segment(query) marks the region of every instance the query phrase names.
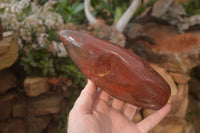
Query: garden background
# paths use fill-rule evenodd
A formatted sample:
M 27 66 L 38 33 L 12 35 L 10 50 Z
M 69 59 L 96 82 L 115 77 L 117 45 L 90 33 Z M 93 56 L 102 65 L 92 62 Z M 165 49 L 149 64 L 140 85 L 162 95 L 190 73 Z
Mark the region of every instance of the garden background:
M 67 116 L 75 100 L 86 83 L 86 78 L 73 63 L 64 48 L 59 37 L 59 32 L 64 29 L 77 30 L 83 30 L 91 34 L 122 46 L 132 51 L 141 57 L 147 62 L 169 83 L 172 93 L 169 101 L 172 105 L 172 110 L 168 116 L 156 127 L 150 132 L 155 133 L 198 133 L 200 130 L 200 1 L 196 0 L 133 0 L 124 1 L 120 0 L 91 0 L 91 6 L 86 4 L 89 0 L 2 0 L 0 2 L 0 133 L 65 133 L 67 126 Z M 138 122 L 153 112 L 153 110 L 143 109 L 138 109 L 137 113 L 133 121 Z M 134 1 L 138 1 L 136 8 L 128 15 L 124 13 Z M 89 11 L 89 14 L 85 13 L 85 9 Z M 120 20 L 121 16 L 125 17 Z

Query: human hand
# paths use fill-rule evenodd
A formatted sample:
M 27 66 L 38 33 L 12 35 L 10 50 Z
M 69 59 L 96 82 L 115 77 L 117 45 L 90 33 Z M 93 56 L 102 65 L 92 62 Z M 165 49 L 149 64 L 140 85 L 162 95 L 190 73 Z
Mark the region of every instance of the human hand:
M 79 97 L 76 101 L 74 105 L 74 106 L 70 112 L 68 120 L 68 133 L 146 133 L 161 121 L 167 114 L 170 110 L 171 107 L 170 104 L 166 104 L 164 107 L 150 115 L 138 123 L 136 124 L 132 122 L 132 118 L 133 119 L 136 112 L 137 107 L 134 106 L 123 102 L 117 99 L 113 99 L 112 103 L 110 103 L 110 97 L 106 92 L 102 91 L 98 91 L 93 82 L 89 80 L 86 86 L 82 91 Z

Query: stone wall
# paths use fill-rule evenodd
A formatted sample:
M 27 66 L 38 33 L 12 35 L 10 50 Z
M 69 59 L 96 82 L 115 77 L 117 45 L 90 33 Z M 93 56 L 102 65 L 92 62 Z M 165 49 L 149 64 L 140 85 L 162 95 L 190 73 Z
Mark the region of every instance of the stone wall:
M 12 132 L 21 133 L 52 133 L 55 131 L 59 124 L 60 117 L 62 114 L 66 114 L 67 107 L 68 103 L 67 97 L 64 96 L 67 94 L 56 91 L 51 89 L 51 85 L 49 82 L 49 78 L 43 77 L 45 78 L 39 77 L 27 77 L 24 82 L 24 87 L 17 86 L 16 82 L 16 78 L 12 72 L 8 68 L 0 71 L 0 101 L 0 133 L 14 133 Z
M 49 78 L 45 77 L 26 77 L 23 84 L 19 83 L 19 78 L 13 73 L 9 67 L 13 65 L 16 60 L 18 56 L 18 47 L 17 42 L 12 33 L 13 32 L 3 32 L 3 38 L 0 42 L 0 133 L 44 133 L 42 132 L 48 133 L 52 133 L 55 131 L 59 124 L 60 117 L 62 114 L 66 114 L 67 106 L 68 105 L 67 94 L 51 89 L 52 86 L 49 81 Z

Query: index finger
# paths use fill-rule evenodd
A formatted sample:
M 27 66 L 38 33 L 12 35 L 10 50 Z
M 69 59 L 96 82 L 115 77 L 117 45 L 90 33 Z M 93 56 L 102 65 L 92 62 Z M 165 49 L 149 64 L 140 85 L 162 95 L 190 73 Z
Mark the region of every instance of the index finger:
M 97 95 L 97 88 L 93 82 L 89 80 L 88 81 L 88 82 L 84 89 L 82 90 L 80 95 L 76 101 L 73 108 L 76 110 L 80 111 L 79 112 L 84 114 L 91 113 L 91 112 L 93 105 L 94 102 Z

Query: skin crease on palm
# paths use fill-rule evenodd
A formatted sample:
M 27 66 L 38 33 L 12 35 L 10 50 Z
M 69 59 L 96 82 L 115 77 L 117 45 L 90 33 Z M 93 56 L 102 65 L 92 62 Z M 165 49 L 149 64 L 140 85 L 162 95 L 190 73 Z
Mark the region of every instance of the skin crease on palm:
M 82 91 L 79 97 L 76 101 L 74 105 L 74 106 L 70 112 L 68 120 L 68 133 L 146 133 L 148 132 L 155 126 L 167 115 L 171 108 L 171 104 L 167 104 L 159 110 L 150 115 L 138 123 L 136 124 L 132 122 L 132 118 L 133 119 L 136 112 L 137 107 L 129 104 L 127 104 L 117 99 L 110 100 L 111 97 L 105 92 L 97 88 L 92 81 L 88 80 L 88 82 L 86 86 Z

